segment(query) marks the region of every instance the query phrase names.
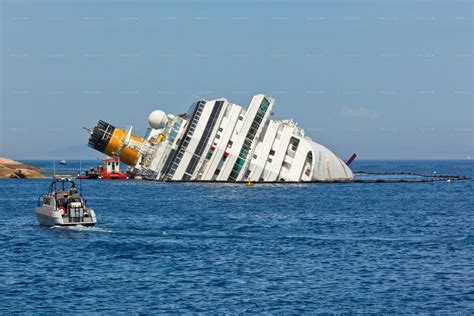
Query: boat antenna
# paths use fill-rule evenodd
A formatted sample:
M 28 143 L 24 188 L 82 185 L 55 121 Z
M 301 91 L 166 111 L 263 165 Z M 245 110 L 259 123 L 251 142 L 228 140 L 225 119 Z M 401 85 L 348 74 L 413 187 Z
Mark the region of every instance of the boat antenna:
M 80 188 L 80 195 L 82 195 L 82 178 L 81 176 L 79 180 Z M 80 168 L 79 175 L 81 175 L 82 169 L 82 161 L 80 158 Z

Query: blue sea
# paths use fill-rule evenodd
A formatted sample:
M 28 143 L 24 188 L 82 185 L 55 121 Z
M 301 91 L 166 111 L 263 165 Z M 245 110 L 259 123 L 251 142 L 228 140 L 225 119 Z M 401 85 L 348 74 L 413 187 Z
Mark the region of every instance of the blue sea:
M 110 181 L 86 180 L 82 182 L 83 195 L 99 217 L 95 228 L 46 228 L 38 225 L 34 213 L 38 197 L 48 189 L 50 180 L 2 179 L 0 183 L 0 313 L 204 313 L 211 312 L 234 313 L 370 313 L 411 314 L 415 313 L 474 314 L 474 246 L 473 181 L 421 183 L 374 183 L 277 185 L 207 184 L 163 183 L 143 181 Z M 359 171 L 390 172 L 399 171 L 473 176 L 473 161 L 357 161 L 352 168 Z M 56 173 L 72 173 L 79 169 L 79 161 L 68 161 L 67 166 L 56 166 Z M 53 161 L 27 161 L 51 173 Z M 82 161 L 82 168 L 96 165 L 98 161 Z

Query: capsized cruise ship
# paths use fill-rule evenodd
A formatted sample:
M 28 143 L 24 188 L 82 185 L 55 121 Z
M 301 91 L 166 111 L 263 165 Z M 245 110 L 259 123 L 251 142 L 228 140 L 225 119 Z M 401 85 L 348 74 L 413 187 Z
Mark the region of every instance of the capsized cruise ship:
M 177 115 L 167 114 L 160 110 L 154 111 L 148 116 L 149 127 L 144 138 L 133 136 L 131 126 L 126 132 L 101 120 L 91 132 L 88 146 L 113 157 L 119 157 L 122 162 L 130 166 L 133 173 L 147 179 L 163 181 L 219 181 L 232 182 L 239 181 L 272 182 L 348 181 L 353 179 L 353 173 L 344 161 L 326 147 L 315 142 L 292 120 L 275 121 L 270 119 L 275 100 L 262 94 L 253 97 L 248 108 L 244 108 L 225 99 L 209 100 L 201 100 L 191 105 L 186 113 Z

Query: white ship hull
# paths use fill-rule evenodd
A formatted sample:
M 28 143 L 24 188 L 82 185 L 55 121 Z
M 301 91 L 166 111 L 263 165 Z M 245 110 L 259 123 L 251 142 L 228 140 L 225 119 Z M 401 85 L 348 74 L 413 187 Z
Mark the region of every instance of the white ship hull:
M 167 115 L 160 111 L 151 112 L 149 119 L 150 126 L 143 140 L 131 135 L 131 131 L 125 132 L 101 120 L 90 135 L 89 146 L 111 156 L 116 156 L 132 167 L 136 174 L 148 179 L 170 181 L 220 181 L 231 182 L 240 181 L 273 182 L 348 181 L 353 180 L 353 174 L 349 167 L 335 154 L 326 147 L 315 142 L 304 134 L 304 130 L 291 120 L 274 121 L 270 119 L 275 101 L 263 95 L 257 95 L 252 98 L 249 107 L 245 109 L 224 99 L 212 100 L 202 100 L 193 104 L 184 115 Z

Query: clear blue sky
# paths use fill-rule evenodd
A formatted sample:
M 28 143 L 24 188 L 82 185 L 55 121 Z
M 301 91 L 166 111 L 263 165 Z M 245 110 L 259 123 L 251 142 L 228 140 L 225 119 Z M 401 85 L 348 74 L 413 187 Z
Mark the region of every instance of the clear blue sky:
M 87 135 L 82 126 L 93 127 L 99 118 L 119 127 L 133 126 L 140 137 L 146 130 L 148 113 L 157 108 L 172 113 L 181 113 L 198 97 L 209 98 L 225 97 L 232 102 L 246 106 L 253 94 L 264 93 L 276 99 L 275 119 L 293 118 L 317 141 L 326 145 L 344 157 L 355 151 L 362 158 L 416 159 L 435 158 L 465 159 L 473 153 L 473 61 L 472 57 L 473 21 L 473 1 L 374 1 L 278 1 L 235 2 L 201 1 L 123 1 L 119 2 L 99 1 L 1 1 L 1 84 L 0 155 L 20 159 L 57 158 L 95 158 L 99 154 L 86 147 Z

